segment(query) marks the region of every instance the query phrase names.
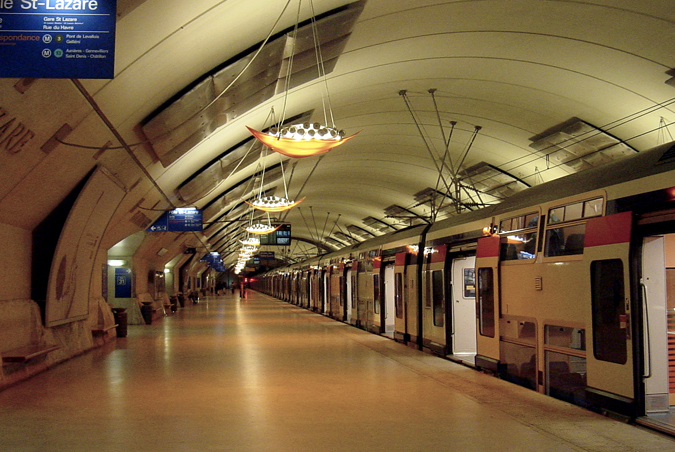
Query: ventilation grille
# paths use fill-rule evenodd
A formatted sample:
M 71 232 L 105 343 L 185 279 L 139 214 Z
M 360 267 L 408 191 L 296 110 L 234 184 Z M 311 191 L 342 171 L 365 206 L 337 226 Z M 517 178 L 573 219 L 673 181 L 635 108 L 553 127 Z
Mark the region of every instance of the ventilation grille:
M 534 142 L 530 146 L 545 155 L 550 164 L 567 166 L 575 171 L 579 171 L 617 160 L 636 153 L 634 149 L 602 130 L 576 118 L 572 118 L 541 135 L 533 138 Z
M 131 217 L 130 221 L 135 225 L 142 229 L 146 229 L 151 225 L 152 221 L 143 213 L 139 211 L 138 211 Z
M 665 151 L 663 155 L 659 158 L 658 162 L 664 162 L 675 158 L 675 145 L 673 145 Z

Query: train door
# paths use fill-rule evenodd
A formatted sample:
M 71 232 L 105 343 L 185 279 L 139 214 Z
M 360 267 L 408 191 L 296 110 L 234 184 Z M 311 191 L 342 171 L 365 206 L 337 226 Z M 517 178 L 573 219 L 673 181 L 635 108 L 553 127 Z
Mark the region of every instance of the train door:
M 330 290 L 331 282 L 331 267 L 329 266 L 323 270 L 322 274 L 323 286 L 322 290 L 321 309 L 321 314 L 328 315 L 330 308 L 330 298 L 331 288 Z
M 407 257 L 408 253 L 397 253 L 395 263 L 394 286 L 394 339 L 399 342 L 405 343 L 409 341 L 410 337 L 406 327 L 406 301 L 405 282 Z
M 384 278 L 384 308 L 381 314 L 381 325 L 383 325 L 382 332 L 384 334 L 393 337 L 395 325 L 395 267 L 393 263 L 385 265 Z
M 631 308 L 630 303 L 629 251 L 632 225 L 632 212 L 623 213 L 588 219 L 586 224 L 583 255 L 589 269 L 591 298 L 587 316 L 587 330 L 590 325 L 590 344 L 583 346 L 590 351 L 586 355 L 586 397 L 591 404 L 622 413 L 634 411 L 634 369 L 630 323 Z M 546 374 L 552 373 L 547 360 Z
M 343 319 L 342 301 L 343 291 L 342 289 L 343 285 L 343 278 L 342 273 L 344 264 L 331 266 L 330 289 L 330 300 L 329 315 L 333 318 L 340 320 Z
M 372 285 L 372 299 L 368 299 L 366 330 L 377 334 L 381 334 L 381 308 L 382 300 L 381 271 L 383 271 L 381 268 L 382 263 L 381 258 L 376 258 L 373 262 Z
M 423 342 L 424 346 L 434 353 L 443 356 L 447 355 L 446 330 L 446 278 L 445 263 L 447 255 L 447 246 L 444 245 L 428 249 L 426 258 L 427 262 L 423 274 Z
M 416 255 L 409 255 L 409 263 L 405 266 L 404 279 L 404 293 L 403 300 L 404 306 L 405 332 L 407 336 L 407 341 L 413 344 L 418 344 L 419 331 L 418 328 L 419 303 L 418 294 L 418 268 Z
M 455 357 L 473 364 L 476 353 L 476 309 L 475 302 L 476 298 L 475 277 L 475 256 L 456 258 L 452 260 L 452 301 L 450 329 L 451 335 L 451 342 L 450 353 Z
M 353 282 L 352 278 L 355 277 L 356 272 L 351 269 L 355 269 L 355 267 L 346 270 L 345 281 L 345 293 L 344 304 L 344 321 L 351 324 L 352 314 L 353 292 Z
M 666 250 L 666 236 L 650 236 L 643 239 L 642 252 L 642 276 L 640 282 L 642 288 L 643 306 L 644 340 L 646 353 L 644 359 L 644 371 L 643 376 L 645 395 L 645 404 L 644 411 L 648 416 L 657 413 L 667 413 L 670 409 L 671 401 L 668 364 L 669 360 L 669 314 L 675 306 L 675 300 L 672 300 L 673 294 L 668 293 L 668 282 L 673 285 L 672 274 L 669 282 L 666 256 L 675 250 Z M 671 247 L 675 247 L 675 234 L 671 234 Z M 674 403 L 675 394 L 671 395 Z M 675 260 L 675 255 L 670 258 Z
M 360 261 L 357 267 L 356 290 L 356 320 L 355 324 L 358 328 L 367 329 L 368 307 L 369 303 L 372 303 L 373 292 L 372 287 L 372 260 L 366 259 L 367 260 Z
M 492 236 L 478 239 L 475 268 L 476 268 L 476 327 L 477 331 L 476 340 L 477 351 L 475 361 L 477 367 L 495 373 L 499 372 L 500 345 L 499 324 L 498 319 L 500 311 L 499 272 L 500 236 Z
M 359 262 L 355 260 L 352 262 L 350 282 L 351 282 L 351 289 L 352 293 L 350 299 L 350 307 L 351 313 L 349 323 L 353 325 L 357 326 L 359 322 L 359 315 L 358 311 L 359 301 L 359 278 L 360 280 L 359 271 Z

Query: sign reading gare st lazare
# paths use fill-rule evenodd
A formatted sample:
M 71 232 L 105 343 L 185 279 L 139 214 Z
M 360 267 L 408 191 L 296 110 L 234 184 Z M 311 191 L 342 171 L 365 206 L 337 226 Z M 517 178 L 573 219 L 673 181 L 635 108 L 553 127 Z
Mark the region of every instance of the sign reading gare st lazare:
M 116 0 L 0 0 L 0 77 L 73 78 L 111 79 L 114 75 L 114 63 L 116 12 Z
M 5 151 L 11 154 L 15 154 L 21 151 L 24 146 L 35 137 L 35 133 L 24 124 L 16 117 L 10 115 L 0 106 L 0 151 Z

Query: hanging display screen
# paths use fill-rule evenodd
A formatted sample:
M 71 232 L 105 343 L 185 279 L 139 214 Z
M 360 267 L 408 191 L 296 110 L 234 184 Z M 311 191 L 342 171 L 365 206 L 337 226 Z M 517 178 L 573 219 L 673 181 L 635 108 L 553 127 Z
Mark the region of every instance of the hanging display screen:
M 271 233 L 260 236 L 260 244 L 263 245 L 289 246 L 291 242 L 291 224 L 282 224 L 278 229 Z
M 0 0 L 0 78 L 69 78 L 112 79 L 114 75 L 114 65 L 116 10 L 116 0 Z

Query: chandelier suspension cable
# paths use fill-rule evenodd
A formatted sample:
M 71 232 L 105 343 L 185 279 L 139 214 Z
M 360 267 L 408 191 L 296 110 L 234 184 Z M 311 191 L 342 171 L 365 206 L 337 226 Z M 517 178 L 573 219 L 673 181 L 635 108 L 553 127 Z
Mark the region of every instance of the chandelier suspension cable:
M 287 199 L 289 199 L 287 186 L 285 175 L 283 160 L 283 159 L 280 155 L 280 163 L 282 175 L 283 184 L 284 188 L 284 197 Z
M 298 1 L 298 9 L 296 14 L 296 18 L 292 36 L 292 42 L 290 56 L 288 59 L 288 63 L 284 85 L 284 100 L 280 119 L 277 126 L 280 131 L 286 119 L 286 110 L 288 98 L 288 94 L 290 89 L 290 84 L 297 40 L 298 30 L 299 26 L 302 1 Z
M 317 62 L 318 76 L 323 79 L 325 98 L 322 95 L 322 102 L 324 117 L 324 122 L 326 125 L 331 124 L 331 127 L 335 128 L 335 123 L 332 110 L 332 106 L 325 67 L 320 42 L 318 28 L 316 22 L 316 17 L 313 0 L 309 0 L 311 11 L 311 24 L 314 43 L 315 55 Z M 330 117 L 330 123 L 329 120 L 329 115 Z

